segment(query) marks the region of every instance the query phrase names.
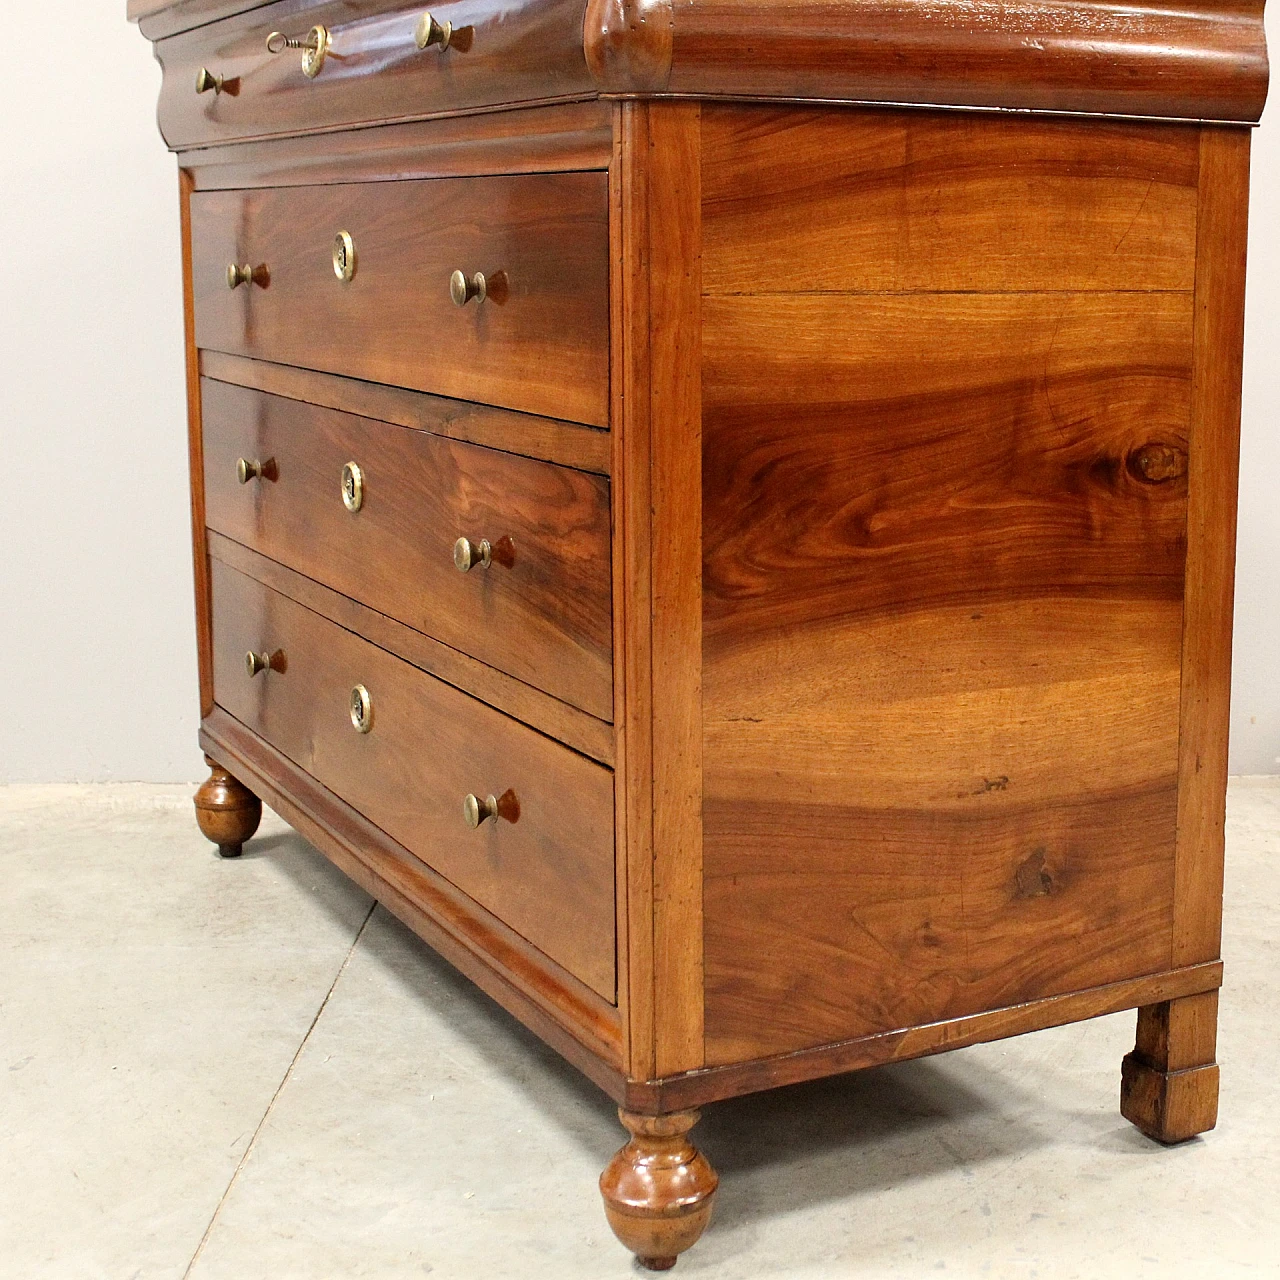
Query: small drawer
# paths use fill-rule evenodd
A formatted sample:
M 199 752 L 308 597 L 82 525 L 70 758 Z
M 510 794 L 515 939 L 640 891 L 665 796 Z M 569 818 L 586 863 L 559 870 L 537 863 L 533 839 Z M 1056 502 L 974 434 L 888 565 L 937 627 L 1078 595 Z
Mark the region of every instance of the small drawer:
M 612 716 L 612 645 L 609 483 L 602 477 L 207 379 L 202 381 L 206 521 L 212 529 L 604 720 Z
M 215 560 L 212 564 L 214 692 L 218 704 L 603 998 L 615 1001 L 613 775 L 608 771 Z
M 485 106 L 586 96 L 594 92 L 583 51 L 582 0 L 518 0 L 498 7 L 486 0 L 407 5 L 402 0 L 285 0 L 157 42 L 156 51 L 164 71 L 159 110 L 160 129 L 169 145 L 177 150 L 243 139 L 463 111 Z M 273 32 L 307 45 L 316 25 L 328 32 L 323 60 L 310 48 L 287 48 L 273 55 L 266 43 Z M 433 41 L 422 49 L 418 40 L 430 35 Z M 436 24 L 423 23 L 428 9 Z
M 196 341 L 201 347 L 607 427 L 608 423 L 608 232 L 606 175 L 597 171 L 195 193 L 190 201 Z

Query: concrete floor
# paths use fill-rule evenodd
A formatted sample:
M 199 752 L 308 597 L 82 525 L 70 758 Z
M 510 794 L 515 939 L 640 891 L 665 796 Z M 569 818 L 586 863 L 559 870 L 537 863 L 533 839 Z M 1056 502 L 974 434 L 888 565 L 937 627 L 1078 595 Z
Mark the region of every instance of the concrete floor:
M 0 1277 L 9 1278 L 246 1280 L 366 1277 L 480 1280 L 632 1276 L 632 1267 L 604 1223 L 594 1182 L 622 1136 L 611 1106 L 598 1091 L 457 975 L 272 815 L 240 863 L 221 863 L 196 831 L 185 787 L 0 787 Z M 712 1107 L 697 1132 L 723 1180 L 715 1222 L 676 1273 L 691 1278 L 842 1277 L 1193 1278 L 1280 1276 L 1280 1107 L 1276 1096 L 1274 1011 L 1280 1007 L 1279 781 L 1246 780 L 1231 786 L 1220 1127 L 1211 1135 L 1170 1151 L 1151 1144 L 1118 1117 L 1119 1060 L 1132 1043 L 1132 1013 Z

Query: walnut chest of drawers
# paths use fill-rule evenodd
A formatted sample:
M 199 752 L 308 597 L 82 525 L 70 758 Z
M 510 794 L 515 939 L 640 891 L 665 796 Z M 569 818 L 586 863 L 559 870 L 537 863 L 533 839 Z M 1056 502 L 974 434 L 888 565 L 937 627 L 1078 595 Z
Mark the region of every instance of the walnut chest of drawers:
M 615 1098 L 631 1136 L 600 1179 L 609 1224 L 648 1267 L 667 1268 L 707 1225 L 718 1179 L 689 1138 L 699 1107 L 735 1095 L 1136 1007 L 1137 1045 L 1122 1065 L 1121 1111 L 1154 1139 L 1176 1142 L 1214 1126 L 1227 720 L 1249 138 L 1267 90 L 1261 3 L 914 0 L 451 0 L 428 12 L 395 0 L 129 0 L 164 69 L 159 126 L 179 158 L 184 239 L 193 517 L 204 748 L 214 770 L 195 800 L 202 829 L 230 857 L 253 835 L 264 799 L 420 935 Z

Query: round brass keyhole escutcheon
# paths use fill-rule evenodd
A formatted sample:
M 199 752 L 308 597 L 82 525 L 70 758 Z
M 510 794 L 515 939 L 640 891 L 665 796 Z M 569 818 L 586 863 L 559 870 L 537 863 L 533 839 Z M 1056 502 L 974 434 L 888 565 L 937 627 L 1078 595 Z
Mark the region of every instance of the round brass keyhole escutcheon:
M 316 25 L 309 32 L 305 39 L 292 38 L 279 31 L 272 32 L 267 38 L 266 46 L 269 53 L 278 54 L 288 49 L 303 49 L 302 69 L 307 78 L 315 78 L 322 68 L 330 48 L 331 36 L 326 26 Z
M 351 512 L 358 512 L 363 505 L 364 491 L 364 482 L 362 470 L 356 462 L 352 461 L 345 464 L 342 469 L 341 480 L 341 489 L 344 506 Z
M 373 706 L 370 691 L 362 684 L 358 684 L 351 689 L 349 708 L 351 723 L 356 730 L 363 734 L 369 733 L 373 726 Z
M 349 282 L 354 278 L 357 264 L 356 252 L 353 239 L 349 232 L 343 230 L 336 235 L 332 250 L 332 259 L 335 276 L 341 281 Z

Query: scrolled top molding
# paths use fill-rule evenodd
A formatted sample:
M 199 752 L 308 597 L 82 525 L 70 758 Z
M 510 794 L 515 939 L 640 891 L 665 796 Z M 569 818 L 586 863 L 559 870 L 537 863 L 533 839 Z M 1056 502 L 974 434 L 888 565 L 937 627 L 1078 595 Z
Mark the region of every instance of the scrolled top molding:
M 1098 0 L 587 0 L 584 41 L 588 65 L 601 91 L 612 94 L 873 102 L 1254 123 L 1262 113 L 1269 81 L 1262 0 L 1151 0 L 1136 4 L 1103 3 Z

